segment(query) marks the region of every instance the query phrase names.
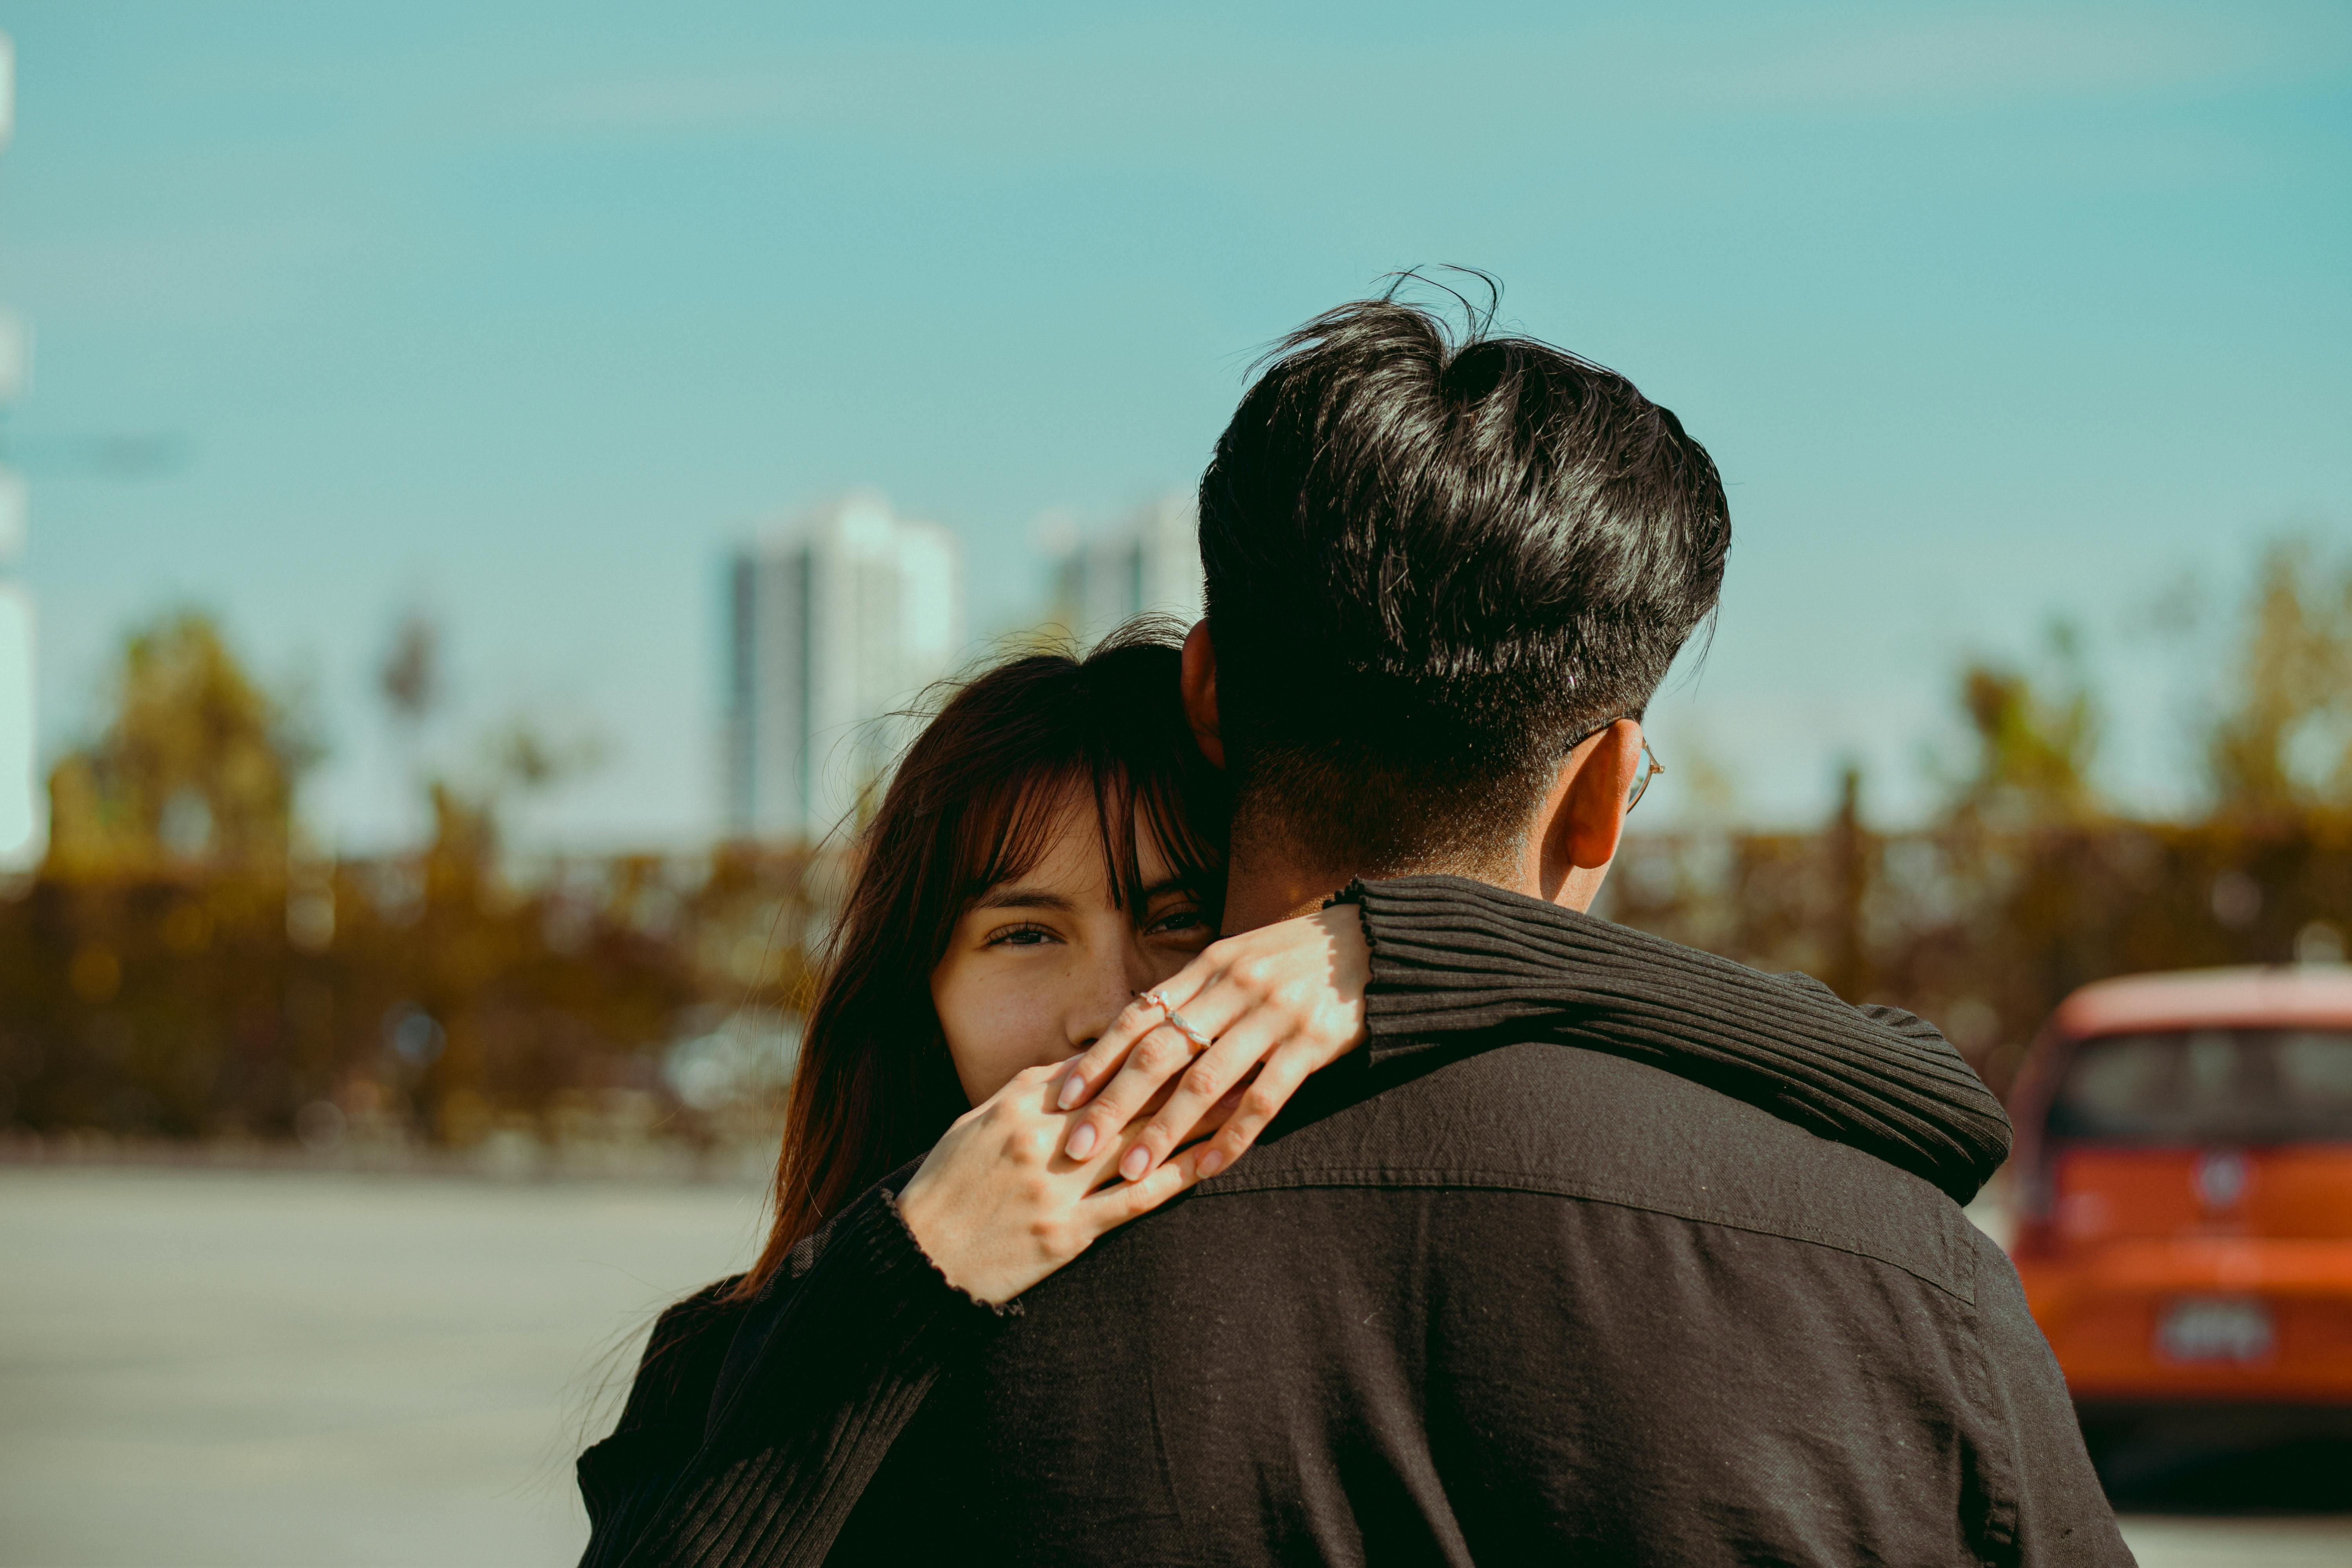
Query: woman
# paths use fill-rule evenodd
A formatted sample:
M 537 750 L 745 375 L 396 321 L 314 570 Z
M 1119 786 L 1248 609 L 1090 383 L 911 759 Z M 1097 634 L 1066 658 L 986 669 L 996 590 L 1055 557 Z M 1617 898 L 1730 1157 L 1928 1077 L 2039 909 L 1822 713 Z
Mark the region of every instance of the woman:
M 789 1106 L 768 1244 L 751 1270 L 675 1306 L 659 1321 L 616 1432 L 581 1458 L 593 1565 L 744 1556 L 780 1562 L 821 1561 L 896 1435 L 935 1380 L 1029 1289 L 1108 1232 L 1238 1159 L 1305 1075 L 1354 1050 L 1359 1062 L 1534 1016 L 1560 1042 L 1630 1055 L 1707 1081 L 1914 1170 L 1964 1198 L 2006 1154 L 2000 1109 L 1933 1030 L 1903 1014 L 1853 1010 L 1802 977 L 1773 977 L 1496 891 L 1478 910 L 1481 931 L 1511 930 L 1512 943 L 1457 938 L 1463 902 L 1483 893 L 1452 879 L 1433 900 L 1421 879 L 1351 890 L 1358 902 L 1215 942 L 1225 812 L 1222 775 L 1196 750 L 1178 702 L 1178 648 L 1147 631 L 1112 639 L 1084 658 L 1036 654 L 1002 665 L 959 691 L 908 752 L 869 829 L 808 1027 Z M 1762 988 L 1772 1003 L 1754 1015 L 1794 1018 L 1787 1037 L 1725 1043 L 1676 1019 L 1738 1007 Z M 1490 988 L 1455 996 L 1442 976 L 1484 966 L 1512 979 L 1507 1016 Z M 1684 1007 L 1645 1005 L 1663 989 Z

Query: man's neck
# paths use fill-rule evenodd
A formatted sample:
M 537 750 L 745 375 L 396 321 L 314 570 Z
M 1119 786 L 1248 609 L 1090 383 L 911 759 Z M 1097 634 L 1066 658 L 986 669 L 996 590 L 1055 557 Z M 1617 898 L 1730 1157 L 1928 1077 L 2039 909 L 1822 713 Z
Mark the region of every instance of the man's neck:
M 1222 930 L 1228 935 L 1318 910 L 1326 900 L 1351 880 L 1351 873 L 1318 871 L 1289 865 L 1249 865 L 1238 851 L 1229 869 Z
M 1307 866 L 1278 853 L 1236 842 L 1231 857 L 1222 930 L 1229 935 L 1318 910 L 1327 900 L 1364 871 Z M 1457 874 L 1581 912 L 1593 904 L 1609 868 L 1559 868 L 1550 872 L 1531 858 L 1517 876 L 1501 876 L 1490 871 L 1438 864 L 1382 870 L 1370 875 L 1391 877 L 1423 874 Z
M 1237 844 L 1229 868 L 1223 928 L 1227 935 L 1319 910 L 1325 901 L 1361 873 L 1358 870 L 1307 867 L 1277 855 L 1252 854 Z M 1537 889 L 1487 874 L 1443 864 L 1383 870 L 1376 874 L 1383 877 L 1442 873 L 1462 875 L 1537 897 L 1544 896 Z

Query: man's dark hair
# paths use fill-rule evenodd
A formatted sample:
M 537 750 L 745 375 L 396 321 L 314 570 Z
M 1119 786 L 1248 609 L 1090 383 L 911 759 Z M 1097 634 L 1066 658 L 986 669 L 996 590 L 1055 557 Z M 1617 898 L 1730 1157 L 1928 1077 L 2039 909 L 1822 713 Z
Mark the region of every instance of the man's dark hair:
M 1385 298 L 1342 305 L 1286 338 L 1222 435 L 1200 489 L 1200 538 L 1224 746 L 1236 787 L 1236 842 L 1275 835 L 1308 865 L 1375 873 L 1416 868 L 1489 869 L 1517 851 L 1527 819 L 1570 742 L 1621 716 L 1640 716 L 1682 644 L 1716 605 L 1730 537 L 1727 503 L 1715 463 L 1674 416 L 1614 372 L 1528 338 L 1489 334 L 1477 315 L 1458 342 L 1429 310 Z

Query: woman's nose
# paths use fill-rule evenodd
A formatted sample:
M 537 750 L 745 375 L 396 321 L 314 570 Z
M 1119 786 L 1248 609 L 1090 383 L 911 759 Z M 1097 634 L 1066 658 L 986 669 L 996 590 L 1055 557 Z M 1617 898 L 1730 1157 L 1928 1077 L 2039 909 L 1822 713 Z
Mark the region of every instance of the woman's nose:
M 1069 1036 L 1074 1051 L 1085 1049 L 1103 1034 L 1139 990 L 1146 989 L 1150 982 L 1129 963 L 1112 961 L 1095 965 L 1083 1003 L 1072 1008 L 1068 1016 Z

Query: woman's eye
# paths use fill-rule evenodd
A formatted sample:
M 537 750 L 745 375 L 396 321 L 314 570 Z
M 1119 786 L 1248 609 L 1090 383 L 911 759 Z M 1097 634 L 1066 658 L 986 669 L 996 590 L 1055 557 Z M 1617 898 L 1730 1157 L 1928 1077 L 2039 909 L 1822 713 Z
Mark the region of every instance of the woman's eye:
M 1055 933 L 1045 928 L 1033 925 L 1022 925 L 998 929 L 987 937 L 985 945 L 1023 947 L 1038 945 L 1055 940 Z
M 1166 912 L 1153 920 L 1146 928 L 1147 934 L 1183 934 L 1197 931 L 1204 928 L 1206 923 L 1202 911 L 1198 907 L 1185 906 Z

